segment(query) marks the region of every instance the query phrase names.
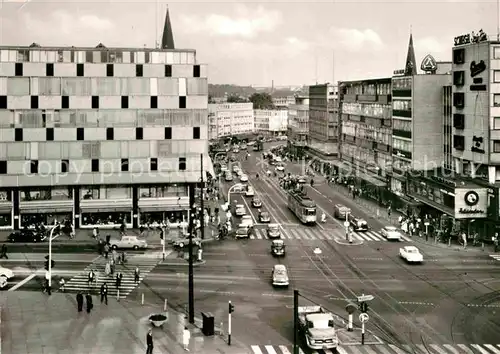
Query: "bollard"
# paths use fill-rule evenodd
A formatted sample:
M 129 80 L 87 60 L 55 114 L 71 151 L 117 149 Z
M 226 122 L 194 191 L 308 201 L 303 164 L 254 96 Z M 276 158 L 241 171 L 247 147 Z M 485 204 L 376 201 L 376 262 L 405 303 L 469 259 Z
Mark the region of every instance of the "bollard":
M 166 312 L 168 307 L 167 306 L 167 299 L 165 299 L 164 302 L 164 312 Z
M 485 245 L 484 240 L 481 245 L 482 249 L 483 253 L 485 249 Z
M 119 296 L 120 292 L 118 288 L 117 291 L 117 301 L 120 301 L 120 294 Z
M 141 296 L 141 305 L 144 305 L 144 293 L 142 293 Z
M 448 242 L 448 246 L 451 247 L 451 237 L 449 237 Z

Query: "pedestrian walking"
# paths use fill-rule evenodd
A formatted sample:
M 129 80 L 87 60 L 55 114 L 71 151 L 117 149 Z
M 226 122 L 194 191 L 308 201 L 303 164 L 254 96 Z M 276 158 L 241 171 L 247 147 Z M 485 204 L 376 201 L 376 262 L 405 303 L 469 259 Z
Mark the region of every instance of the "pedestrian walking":
M 152 354 L 153 352 L 153 342 L 152 329 L 149 329 L 146 337 L 146 341 L 147 347 L 146 354 Z
M 118 272 L 116 275 L 116 286 L 117 290 L 121 285 L 122 279 L 123 276 L 121 272 Z
M 91 269 L 88 274 L 88 283 L 89 289 L 90 287 L 94 281 L 95 275 L 93 270 Z
M 134 273 L 134 281 L 135 283 L 139 283 L 140 279 L 140 269 L 137 267 L 136 266 Z
M 98 253 L 101 255 L 103 255 L 104 251 L 104 243 L 102 239 L 99 239 L 98 242 Z
M 184 350 L 189 351 L 189 344 L 191 336 L 191 335 L 187 327 L 184 327 L 183 334 L 183 342 Z
M 84 299 L 83 295 L 80 290 L 76 295 L 77 305 L 78 312 L 82 312 L 83 308 L 83 305 Z
M 101 285 L 100 293 L 101 297 L 101 303 L 103 303 L 104 302 L 107 306 L 108 304 L 108 287 L 106 282 Z
M 109 245 L 107 242 L 104 246 L 104 255 L 106 259 L 108 259 L 109 253 Z
M 3 258 L 8 259 L 7 252 L 7 247 L 4 243 L 1 248 L 0 255 L 0 259 Z
M 90 294 L 91 293 L 87 293 L 85 297 L 86 299 L 86 309 L 87 313 L 90 313 L 93 308 L 93 303 L 92 298 Z
M 108 261 L 105 266 L 105 273 L 107 276 L 111 275 L 111 266 L 109 261 Z
M 467 236 L 465 232 L 464 231 L 461 235 L 463 244 L 463 249 L 466 249 L 467 247 Z
M 494 247 L 494 252 L 497 252 L 498 250 L 499 237 L 498 233 L 495 233 L 495 234 L 492 239 Z

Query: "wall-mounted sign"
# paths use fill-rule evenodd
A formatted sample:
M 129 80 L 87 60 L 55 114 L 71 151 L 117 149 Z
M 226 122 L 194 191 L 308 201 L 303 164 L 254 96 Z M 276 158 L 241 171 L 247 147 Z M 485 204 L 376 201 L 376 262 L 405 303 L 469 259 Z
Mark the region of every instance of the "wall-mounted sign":
M 470 73 L 471 77 L 474 77 L 478 75 L 486 70 L 486 65 L 484 61 L 485 60 L 481 60 L 477 62 L 476 61 L 472 61 L 470 65 Z
M 474 218 L 485 218 L 487 215 L 488 198 L 487 197 L 487 188 L 455 188 L 455 218 L 459 219 Z
M 476 136 L 474 135 L 472 139 L 472 144 L 471 151 L 473 152 L 485 154 L 484 145 L 484 138 L 481 136 Z
M 405 72 L 405 69 L 401 69 L 399 70 L 394 70 L 393 73 L 394 76 L 404 76 Z
M 473 43 L 478 43 L 482 42 L 487 41 L 487 36 L 485 32 L 481 29 L 478 33 L 473 32 L 469 34 L 466 34 L 455 37 L 454 41 L 454 45 L 456 46 L 468 44 Z
M 422 61 L 421 66 L 421 70 L 425 72 L 425 73 L 429 73 L 434 74 L 437 70 L 437 63 L 435 59 L 432 55 L 428 54 L 429 55 L 426 55 Z

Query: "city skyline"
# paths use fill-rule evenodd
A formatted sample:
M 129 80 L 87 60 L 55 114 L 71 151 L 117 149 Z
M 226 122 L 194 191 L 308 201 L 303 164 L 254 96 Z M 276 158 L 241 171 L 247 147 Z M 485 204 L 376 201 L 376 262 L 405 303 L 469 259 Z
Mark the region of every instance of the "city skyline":
M 273 80 L 276 86 L 295 85 L 390 76 L 393 71 L 404 68 L 410 30 L 413 34 L 417 66 L 426 54 L 431 54 L 439 61 L 450 61 L 454 36 L 482 29 L 491 37 L 496 37 L 496 18 L 497 6 L 495 2 L 479 1 L 472 3 L 456 1 L 433 3 L 363 1 L 355 3 L 304 3 L 272 1 L 264 3 L 209 2 L 185 3 L 171 1 L 168 5 L 176 48 L 196 48 L 198 61 L 209 65 L 210 83 L 261 86 L 270 86 Z M 110 47 L 154 47 L 156 42 L 160 43 L 167 4 L 153 1 L 112 3 L 96 2 L 74 2 L 56 3 L 44 1 L 16 1 L 3 1 L 0 8 L 0 45 L 28 45 L 35 42 L 43 46 L 94 46 L 100 43 Z M 450 22 L 443 26 L 444 19 Z

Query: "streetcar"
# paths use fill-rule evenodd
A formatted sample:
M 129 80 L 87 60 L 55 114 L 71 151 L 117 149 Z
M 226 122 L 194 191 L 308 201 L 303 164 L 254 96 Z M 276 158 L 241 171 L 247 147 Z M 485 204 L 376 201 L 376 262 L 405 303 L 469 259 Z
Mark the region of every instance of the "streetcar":
M 317 208 L 315 202 L 311 199 L 304 193 L 296 191 L 290 191 L 288 194 L 288 207 L 296 216 L 303 224 L 315 224 L 317 216 Z

